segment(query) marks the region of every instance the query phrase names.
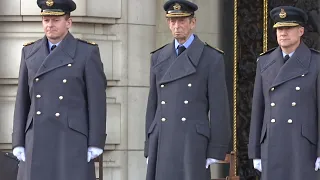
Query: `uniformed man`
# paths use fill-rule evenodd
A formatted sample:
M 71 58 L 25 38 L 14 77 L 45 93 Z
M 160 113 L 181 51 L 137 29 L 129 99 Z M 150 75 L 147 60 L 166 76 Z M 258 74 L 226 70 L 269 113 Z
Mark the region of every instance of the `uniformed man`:
M 249 158 L 253 159 L 254 167 L 262 172 L 262 180 L 315 180 L 318 174 L 317 170 L 320 166 L 319 132 L 320 100 L 320 53 L 307 47 L 301 39 L 304 33 L 304 26 L 308 18 L 305 12 L 295 7 L 285 6 L 281 6 L 273 9 L 270 13 L 271 17 L 275 24 L 273 26 L 276 30 L 277 39 L 279 46 L 268 51 L 261 55 L 257 63 L 257 67 L 252 105 L 252 111 L 248 150 Z
M 45 35 L 42 39 L 26 44 L 22 51 L 18 87 L 15 108 L 12 141 L 14 154 L 20 161 L 18 176 L 18 180 L 95 180 L 95 171 L 93 159 L 101 154 L 105 145 L 106 133 L 106 80 L 98 46 L 94 43 L 90 43 L 79 39 L 75 39 L 69 31 L 72 25 L 70 13 L 76 9 L 76 4 L 71 0 L 38 0 L 37 4 L 41 9 L 42 23 Z
M 203 42 L 192 31 L 196 25 L 195 12 L 198 8 L 196 4 L 185 0 L 170 0 L 165 3 L 163 7 L 166 12 L 167 22 L 174 38 L 173 42 L 164 46 L 156 51 L 152 52 L 150 75 L 150 88 L 147 107 L 146 118 L 146 128 L 145 155 L 148 163 L 146 180 L 207 180 L 211 179 L 209 165 L 220 160 L 224 160 L 227 152 L 231 135 L 230 126 L 230 118 L 226 84 L 225 79 L 225 72 L 223 52 L 214 48 Z

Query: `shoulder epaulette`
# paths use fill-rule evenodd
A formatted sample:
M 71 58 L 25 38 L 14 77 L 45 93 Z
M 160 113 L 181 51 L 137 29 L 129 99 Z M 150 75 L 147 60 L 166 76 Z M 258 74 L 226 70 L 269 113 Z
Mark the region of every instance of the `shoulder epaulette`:
M 93 45 L 98 45 L 94 42 L 88 41 L 78 38 L 76 39 L 78 40 L 85 43 Z
M 275 48 L 272 48 L 268 50 L 267 51 L 260 54 L 260 56 L 264 55 L 271 52 L 277 48 L 278 47 L 273 47 Z
M 149 53 L 152 54 L 159 50 L 163 48 L 167 45 L 169 44 L 170 43 L 166 44 L 155 50 Z
M 224 51 L 223 51 L 218 48 L 212 46 L 205 42 L 204 44 L 207 46 L 211 47 L 211 48 L 216 50 L 221 53 L 224 54 Z
M 320 51 L 316 49 L 312 48 L 309 49 L 315 52 L 320 53 Z
M 23 45 L 23 46 L 27 46 L 35 43 L 37 41 L 31 41 L 33 42 L 28 42 L 24 44 Z

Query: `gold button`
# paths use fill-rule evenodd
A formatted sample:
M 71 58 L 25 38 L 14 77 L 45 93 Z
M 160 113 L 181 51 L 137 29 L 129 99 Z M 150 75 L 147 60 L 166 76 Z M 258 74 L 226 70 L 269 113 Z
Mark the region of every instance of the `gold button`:
M 188 101 L 186 100 L 185 99 L 184 104 L 188 104 Z
M 60 113 L 55 113 L 55 116 L 58 117 L 60 116 Z
M 164 122 L 165 120 L 166 122 L 166 118 L 165 118 L 160 119 Z
M 37 111 L 36 114 L 39 115 L 42 113 L 39 111 Z
M 163 84 L 159 87 L 164 88 L 164 85 Z
M 296 87 L 296 90 L 299 91 L 300 89 L 300 87 Z
M 62 100 L 63 98 L 63 96 L 59 96 L 59 99 Z
M 41 98 L 41 95 L 37 94 L 39 95 L 36 95 L 37 98 Z
M 288 119 L 288 123 L 291 124 L 293 122 L 292 119 Z
M 296 102 L 292 102 L 292 106 L 296 106 Z
M 161 105 L 162 103 L 163 105 L 167 103 L 165 101 L 161 101 Z
M 186 118 L 184 117 L 180 120 L 185 121 L 186 121 Z
M 36 78 L 35 81 L 38 82 L 39 80 L 39 78 Z
M 68 64 L 68 67 L 71 67 L 72 65 L 73 64 Z
M 275 119 L 271 119 L 271 122 L 274 123 L 277 121 Z
M 189 82 L 188 87 L 191 87 L 193 85 L 190 83 Z
M 65 79 L 64 78 L 63 83 L 67 83 L 67 80 Z
M 275 90 L 274 86 L 272 89 L 271 87 L 271 91 L 274 91 Z
M 274 107 L 275 105 L 275 103 L 271 103 L 271 106 Z

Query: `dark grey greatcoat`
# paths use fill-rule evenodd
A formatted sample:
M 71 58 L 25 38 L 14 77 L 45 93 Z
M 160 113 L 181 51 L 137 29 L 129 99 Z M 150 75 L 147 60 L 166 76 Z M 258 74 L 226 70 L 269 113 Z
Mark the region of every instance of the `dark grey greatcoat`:
M 231 134 L 230 129 L 229 109 L 226 85 L 225 80 L 225 71 L 223 55 L 218 51 L 205 44 L 196 36 L 194 40 L 190 46 L 181 55 L 177 57 L 173 42 L 153 53 L 151 60 L 150 88 L 146 116 L 146 134 L 145 157 L 149 157 L 147 171 L 147 180 L 210 180 L 210 170 L 205 168 L 206 162 L 206 158 L 212 158 L 224 160 L 226 155 Z M 211 120 L 209 124 L 209 116 Z
M 106 132 L 106 95 L 105 91 L 106 87 L 106 80 L 103 69 L 103 65 L 101 61 L 98 46 L 89 44 L 76 39 L 69 33 L 56 49 L 49 54 L 46 36 L 30 45 L 24 47 L 22 51 L 22 58 L 20 68 L 19 81 L 14 115 L 13 136 L 13 147 L 22 146 L 26 148 L 26 161 L 20 163 L 18 175 L 18 180 L 95 180 L 94 162 L 87 163 L 87 150 L 88 146 L 94 146 L 103 149 L 105 144 Z
M 250 158 L 261 158 L 262 162 L 262 180 L 316 180 L 319 172 L 315 172 L 315 161 L 320 154 L 319 147 L 319 138 L 320 88 L 320 53 L 310 49 L 302 42 L 291 58 L 284 65 L 280 47 L 261 56 L 258 61 L 256 75 L 253 98 L 251 123 L 248 149 Z

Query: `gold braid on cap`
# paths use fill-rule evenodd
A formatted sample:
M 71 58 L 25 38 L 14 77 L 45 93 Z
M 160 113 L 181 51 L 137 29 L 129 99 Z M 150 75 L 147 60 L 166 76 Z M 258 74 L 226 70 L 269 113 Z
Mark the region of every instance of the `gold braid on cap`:
M 65 12 L 58 12 L 48 11 L 44 11 L 46 12 L 41 12 L 40 15 L 45 16 L 60 16 L 65 15 Z

